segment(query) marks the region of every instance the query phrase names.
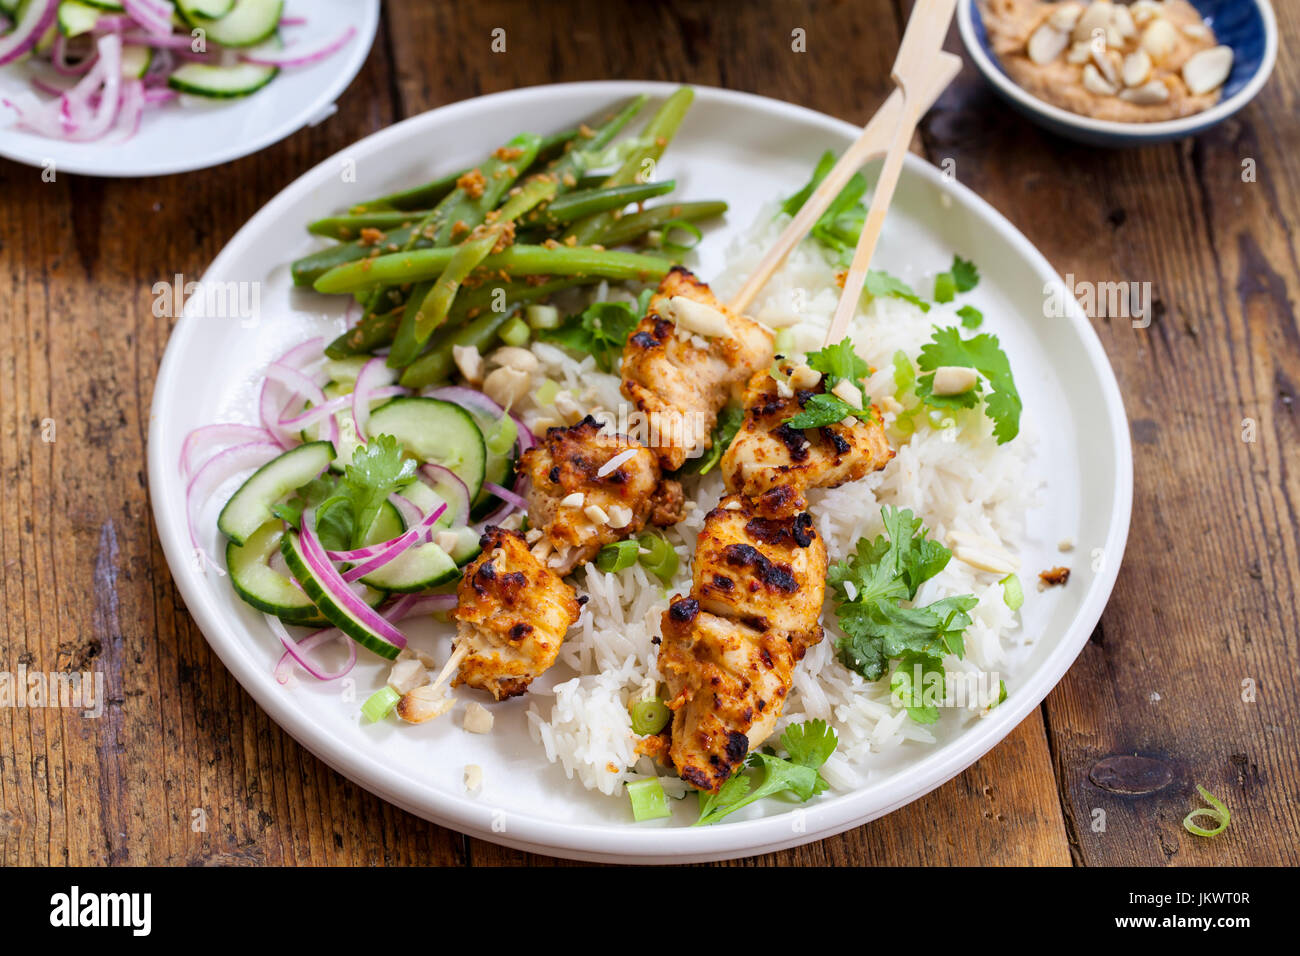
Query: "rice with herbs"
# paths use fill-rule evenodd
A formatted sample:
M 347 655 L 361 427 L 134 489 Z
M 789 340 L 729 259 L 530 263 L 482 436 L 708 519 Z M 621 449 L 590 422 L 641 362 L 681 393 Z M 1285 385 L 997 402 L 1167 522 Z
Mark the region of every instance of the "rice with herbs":
M 849 331 L 859 355 L 876 370 L 867 387 L 881 407 L 897 457 L 881 471 L 839 488 L 810 492 L 810 505 L 833 562 L 850 554 L 860 538 L 882 534 L 881 505 L 911 508 L 940 543 L 957 531 L 980 537 L 1015 555 L 1024 536 L 1024 517 L 1037 495 L 1027 479 L 1031 441 L 1023 424 L 1020 437 L 1000 447 L 992 438 L 992 425 L 978 407 L 939 424 L 920 414 L 914 433 L 904 436 L 893 426 L 901 406 L 894 399 L 892 356 L 900 349 L 914 361 L 936 325 L 956 325 L 955 305 L 934 305 L 929 313 L 900 299 L 876 298 L 856 316 Z M 677 575 L 668 589 L 638 564 L 609 575 L 589 565 L 574 573 L 578 591 L 589 598 L 578 625 L 569 633 L 554 669 L 557 681 L 549 693 L 536 686 L 528 713 L 530 731 L 550 759 L 588 788 L 615 795 L 627 781 L 656 772 L 649 759 L 636 755 L 628 704 L 654 694 L 660 676 L 656 664 L 660 619 L 670 594 L 690 591 L 690 560 L 705 516 L 725 491 L 719 470 L 683 481 L 688 503 L 686 519 L 665 533 L 681 559 Z M 829 586 L 822 620 L 826 636 L 799 664 L 774 740 L 787 724 L 817 717 L 828 721 L 840 736 L 838 749 L 821 771 L 834 790 L 850 790 L 865 782 L 883 756 L 910 741 L 919 747 L 935 742 L 935 726 L 916 723 L 890 696 L 888 675 L 872 683 L 839 663 L 834 645 L 840 637 Z M 952 595 L 973 594 L 979 601 L 965 636 L 966 656 L 944 660 L 949 675 L 993 684 L 1010 673 L 1029 640 L 1005 602 L 999 576 L 954 559 L 916 595 L 918 606 Z M 748 314 L 775 329 L 787 328 L 795 353 L 819 348 L 839 297 L 835 267 L 819 247 L 806 240 L 768 284 Z M 553 403 L 520 407 L 524 421 L 537 433 L 590 412 L 617 411 L 622 402 L 618 375 L 601 372 L 591 356 L 577 358 L 556 347 L 538 342 L 532 347 L 540 362 L 534 392 L 548 378 L 561 388 Z M 755 233 L 732 245 L 724 275 L 708 278 L 724 302 L 737 289 L 788 220 L 766 212 Z M 978 720 L 988 704 L 970 695 L 956 717 L 948 707 L 944 722 Z M 660 778 L 671 795 L 681 795 L 686 785 L 668 775 Z

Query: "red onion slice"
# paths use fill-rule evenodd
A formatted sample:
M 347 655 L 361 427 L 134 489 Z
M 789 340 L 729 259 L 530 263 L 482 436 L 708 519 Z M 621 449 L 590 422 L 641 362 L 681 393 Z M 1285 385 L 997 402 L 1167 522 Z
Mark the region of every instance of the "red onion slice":
M 241 56 L 242 61 L 259 65 L 279 67 L 294 67 L 307 65 L 320 61 L 341 49 L 356 33 L 355 26 L 349 26 L 342 35 L 317 48 L 304 51 L 295 51 L 292 44 L 279 52 L 263 52 L 255 54 L 246 53 Z
M 278 617 L 266 613 L 265 619 L 286 650 L 273 673 L 280 684 L 287 684 L 294 662 L 318 680 L 327 681 L 339 679 L 351 671 L 357 659 L 356 644 L 335 627 L 311 633 L 299 641 L 294 641 L 284 624 Z M 318 668 L 306 655 L 311 651 L 334 640 L 344 640 L 348 649 L 348 659 L 342 667 L 332 672 Z
M 485 481 L 483 487 L 495 496 L 508 503 L 517 509 L 526 511 L 528 507 L 528 502 L 520 495 L 511 490 L 497 484 Z
M 403 633 L 383 618 L 355 594 L 328 558 L 313 529 L 314 514 L 313 510 L 304 513 L 300 535 L 303 556 L 308 568 L 324 590 L 351 615 L 374 632 L 379 637 L 401 649 L 407 644 Z
M 220 423 L 200 427 L 193 430 L 187 435 L 182 447 L 179 462 L 180 473 L 186 480 L 190 478 L 197 463 L 196 456 L 211 443 L 215 445 L 245 444 L 257 442 L 269 442 L 272 436 L 264 429 L 256 426 L 232 423 Z
M 172 16 L 174 11 L 171 3 L 160 0 L 122 0 L 123 6 L 128 16 L 151 34 L 165 36 L 172 33 Z
M 281 454 L 283 450 L 275 443 L 258 441 L 233 446 L 209 458 L 188 482 L 186 493 L 187 519 L 192 543 L 195 548 L 200 547 L 197 525 L 198 512 L 219 486 L 235 474 L 243 470 L 259 467 Z
M 380 568 L 394 560 L 421 540 L 447 509 L 445 503 L 436 508 L 418 524 L 394 538 L 380 544 L 350 551 L 327 551 L 326 555 L 332 560 L 360 562 L 342 574 L 343 580 L 351 583 Z
M 367 432 L 371 403 L 374 399 L 374 393 L 379 387 L 391 384 L 394 380 L 395 372 L 387 366 L 383 358 L 377 357 L 369 360 L 362 367 L 354 384 L 352 395 L 352 410 L 354 424 L 358 440 L 365 443 L 368 439 Z
M 410 594 L 402 596 L 387 606 L 381 613 L 388 620 L 394 623 L 416 615 L 450 611 L 456 607 L 458 602 L 457 594 L 447 594 L 425 595 Z
M 470 511 L 470 499 L 468 490 L 462 479 L 449 469 L 444 466 L 433 463 L 426 463 L 421 466 L 421 471 L 434 482 L 434 489 L 447 503 L 451 510 L 450 522 L 453 527 L 465 526 L 468 522 Z
M 0 38 L 0 66 L 9 63 L 21 56 L 34 46 L 45 33 L 55 18 L 59 0 L 30 0 L 12 30 Z

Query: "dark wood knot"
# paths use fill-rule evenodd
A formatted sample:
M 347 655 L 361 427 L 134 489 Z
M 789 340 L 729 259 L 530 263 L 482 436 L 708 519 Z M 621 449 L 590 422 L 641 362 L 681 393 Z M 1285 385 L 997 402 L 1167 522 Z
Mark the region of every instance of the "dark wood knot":
M 1137 795 L 1153 793 L 1167 786 L 1174 777 L 1172 768 L 1159 759 L 1132 754 L 1120 754 L 1104 758 L 1093 765 L 1089 772 L 1089 777 L 1093 784 L 1105 790 L 1115 793 Z

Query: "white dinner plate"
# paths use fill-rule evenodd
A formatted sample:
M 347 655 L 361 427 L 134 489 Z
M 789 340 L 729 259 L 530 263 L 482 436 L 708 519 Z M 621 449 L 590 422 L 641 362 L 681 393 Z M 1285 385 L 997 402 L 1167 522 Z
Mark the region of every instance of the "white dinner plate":
M 1035 570 L 1063 563 L 1056 544 L 1066 537 L 1078 540 L 1069 586 L 1029 594 L 1023 624 L 1037 639 L 1005 702 L 984 717 L 943 731 L 936 745 L 903 744 L 874 768 L 865 785 L 853 792 L 823 795 L 792 813 L 791 804 L 770 800 L 756 806 L 757 818 L 691 829 L 695 800 L 676 801 L 675 819 L 633 825 L 626 799 L 589 792 L 549 762 L 525 729 L 526 697 L 495 706 L 496 726 L 489 736 L 466 734 L 456 717 L 415 726 L 363 721 L 359 703 L 382 684 L 387 666 L 364 650 L 348 685 L 300 682 L 280 687 L 271 675 L 281 648 L 261 617 L 235 597 L 226 579 L 192 560 L 177 458 L 186 432 L 205 423 L 255 420 L 255 389 L 267 360 L 313 334 L 333 335 L 344 327 L 341 302 L 291 288 L 287 263 L 320 244 L 303 230 L 308 221 L 363 199 L 469 165 L 520 130 L 549 134 L 600 114 L 639 91 L 661 101 L 674 87 L 652 83 L 597 82 L 531 88 L 464 101 L 412 118 L 355 144 L 299 178 L 250 220 L 211 265 L 206 282 L 261 282 L 260 321 L 183 316 L 163 357 L 153 404 L 149 446 L 151 495 L 161 542 L 185 602 L 214 649 L 244 687 L 297 740 L 343 774 L 402 808 L 466 833 L 526 850 L 587 860 L 675 862 L 728 858 L 772 851 L 826 837 L 888 813 L 938 786 L 973 763 L 1037 707 L 1075 659 L 1101 615 L 1117 575 L 1129 524 L 1132 488 L 1130 436 L 1118 387 L 1096 335 L 1073 299 L 1064 318 L 1044 318 L 1044 290 L 1057 274 L 1028 241 L 990 205 L 919 158 L 909 157 L 874 265 L 915 281 L 948 265 L 955 250 L 975 258 L 984 278 L 971 297 L 1008 352 L 1029 417 L 1038 423 L 1037 467 L 1050 503 L 1030 513 L 1023 566 Z M 762 204 L 801 187 L 823 149 L 843 149 L 858 133 L 851 125 L 803 108 L 748 94 L 703 88 L 660 166 L 659 176 L 676 178 L 679 197 L 725 199 L 732 204 L 725 223 L 708 231 L 694 268 L 706 279 L 716 274 L 730 238 L 753 224 Z M 472 763 L 484 768 L 483 790 L 471 796 L 463 789 L 463 767 Z M 204 520 L 207 548 L 218 544 L 214 520 Z
M 284 28 L 285 40 L 307 51 L 340 36 L 351 25 L 357 30 L 345 46 L 315 64 L 283 69 L 268 85 L 250 96 L 224 101 L 189 97 L 146 108 L 137 134 L 123 141 L 115 131 L 94 142 L 70 143 L 14 128 L 15 113 L 0 105 L 0 156 L 25 164 L 58 172 L 109 177 L 143 177 L 173 174 L 219 165 L 251 154 L 329 116 L 335 102 L 359 72 L 371 48 L 379 20 L 380 0 L 285 0 L 284 17 L 306 17 L 305 25 Z M 29 80 L 37 66 L 27 61 L 0 67 L 0 99 L 31 91 Z

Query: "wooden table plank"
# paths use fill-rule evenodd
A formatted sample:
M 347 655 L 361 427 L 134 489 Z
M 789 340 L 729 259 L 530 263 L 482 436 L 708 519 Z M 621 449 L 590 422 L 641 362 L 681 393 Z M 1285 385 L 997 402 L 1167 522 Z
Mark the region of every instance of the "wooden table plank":
M 1120 381 L 1134 437 L 1135 497 L 1131 535 L 1114 594 L 1091 643 L 1046 703 L 1048 728 L 1077 862 L 1092 865 L 1292 863 L 1298 859 L 1296 645 L 1300 559 L 1295 504 L 1300 499 L 1294 373 L 1300 354 L 1295 304 L 1300 294 L 1295 243 L 1300 126 L 1292 122 L 1300 95 L 1300 68 L 1284 54 L 1267 89 L 1243 114 L 1193 141 L 1129 151 L 1103 151 L 1053 139 L 1005 108 L 969 70 L 945 98 L 925 131 L 930 155 L 954 157 L 957 177 L 1009 216 L 1060 270 L 1086 282 L 1150 282 L 1155 316 L 1148 329 L 1114 316 L 1093 321 Z M 1226 801 L 1234 814 L 1230 831 L 1212 842 L 1186 833 L 1180 821 L 1202 802 L 1194 789 L 1198 782 Z M 1300 41 L 1300 10 L 1281 4 L 1282 50 Z M 1145 791 L 1154 784 L 1136 779 L 1140 768 L 1170 779 L 1152 792 L 1116 793 L 1115 788 Z M 1134 754 L 1156 761 L 1151 764 L 1100 761 Z M 1253 159 L 1258 181 L 1243 183 L 1243 162 Z M 1242 699 L 1247 679 L 1258 689 L 1254 703 Z M 1249 418 L 1257 440 L 1242 440 Z

